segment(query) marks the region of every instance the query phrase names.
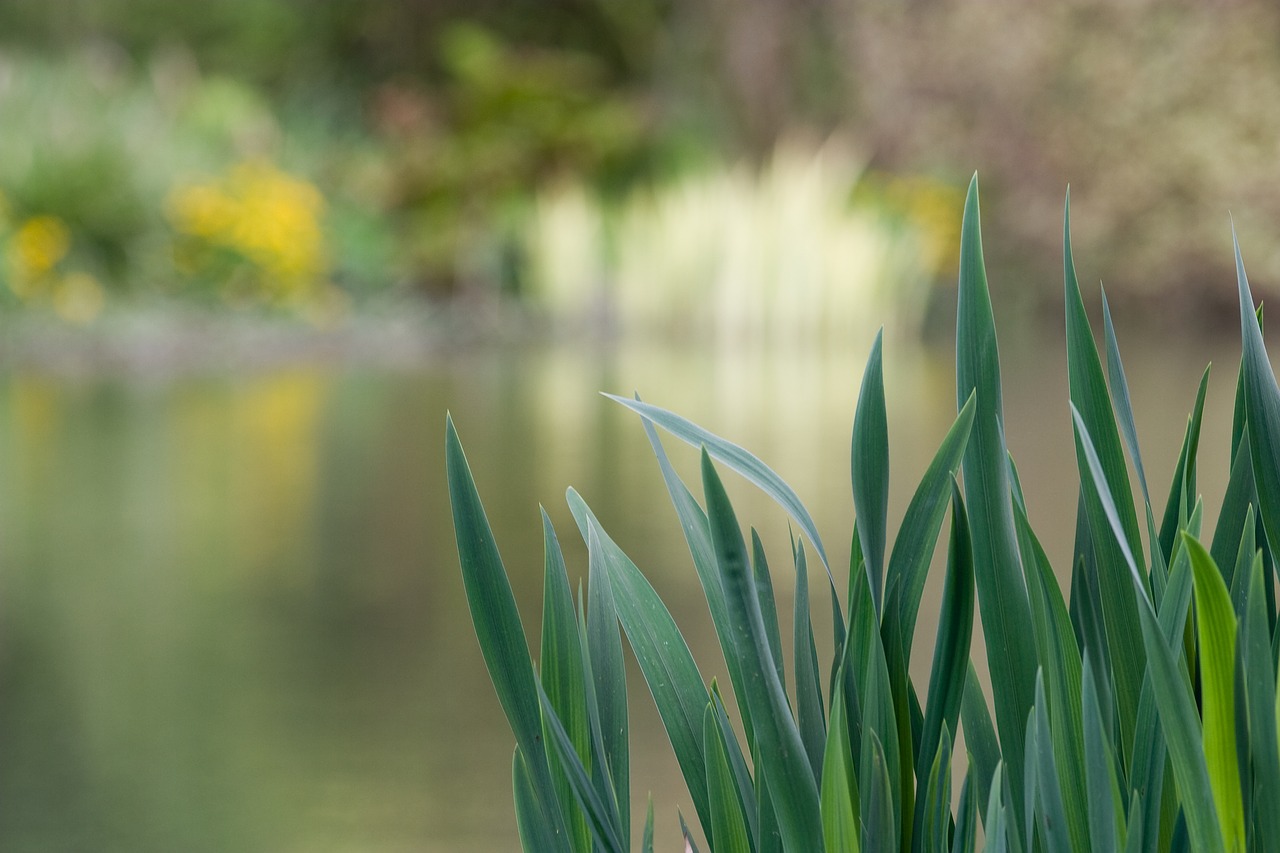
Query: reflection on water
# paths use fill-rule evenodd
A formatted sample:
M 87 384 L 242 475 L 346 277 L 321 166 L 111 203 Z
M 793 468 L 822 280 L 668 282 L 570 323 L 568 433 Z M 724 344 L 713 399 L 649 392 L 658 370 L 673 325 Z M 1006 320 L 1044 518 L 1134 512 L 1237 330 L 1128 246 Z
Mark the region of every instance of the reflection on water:
M 452 410 L 509 567 L 526 622 L 535 633 L 541 587 L 540 502 L 551 512 L 576 572 L 585 562 L 562 498 L 565 486 L 575 485 L 666 598 L 709 679 L 722 667 L 697 585 L 643 433 L 633 417 L 594 391 L 640 392 L 753 449 L 792 482 L 815 515 L 841 579 L 852 515 L 848 483 L 848 438 L 864 351 L 719 354 L 637 347 L 617 352 L 550 350 L 476 354 L 408 373 L 304 368 L 253 375 L 191 377 L 159 383 L 9 374 L 0 383 L 0 848 L 165 851 L 500 850 L 516 847 L 509 779 L 513 742 L 480 661 L 458 577 L 443 471 L 443 412 Z M 1061 346 L 1005 355 L 1007 428 L 1035 521 L 1059 565 L 1069 548 L 1076 489 Z M 1167 483 L 1198 373 L 1212 350 L 1219 363 L 1205 434 L 1201 483 L 1213 518 L 1223 480 L 1236 348 L 1221 345 L 1126 351 L 1149 477 Z M 893 467 L 891 515 L 898 517 L 955 412 L 951 361 L 945 352 L 907 351 L 890 342 L 886 355 Z M 655 790 L 661 847 L 674 847 L 681 781 L 637 672 L 633 672 L 633 787 L 640 812 L 647 791 Z M 787 523 L 745 485 L 729 479 L 743 519 L 759 526 L 776 566 L 786 566 Z M 696 454 L 672 447 L 682 472 L 696 472 Z M 789 613 L 789 579 L 778 573 L 780 608 Z M 918 674 L 932 647 L 927 636 L 916 643 Z

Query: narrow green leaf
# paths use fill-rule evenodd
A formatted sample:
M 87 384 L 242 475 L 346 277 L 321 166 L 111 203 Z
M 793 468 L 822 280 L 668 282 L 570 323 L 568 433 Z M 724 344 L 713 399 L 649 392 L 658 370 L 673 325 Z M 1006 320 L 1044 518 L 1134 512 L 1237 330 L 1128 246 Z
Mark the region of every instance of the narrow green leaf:
M 834 695 L 822 766 L 820 801 L 824 842 L 827 850 L 843 853 L 858 853 L 860 846 L 860 833 L 858 819 L 859 794 L 855 778 L 851 746 L 849 740 L 843 691 L 837 691 Z
M 876 613 L 882 613 L 889 477 L 888 432 L 883 380 L 882 349 L 883 329 L 877 333 L 864 373 L 854 419 L 851 453 L 851 475 L 856 518 Z
M 446 463 L 454 525 L 463 580 L 473 624 L 488 671 L 520 749 L 537 802 L 551 813 L 545 816 L 559 839 L 568 839 L 562 818 L 555 804 L 555 789 L 542 739 L 542 723 L 538 691 L 532 661 L 510 583 L 451 417 L 446 418 Z
M 1267 539 L 1273 553 L 1277 553 L 1277 543 L 1280 539 L 1280 390 L 1268 359 L 1239 247 L 1233 228 L 1243 343 L 1243 371 L 1248 437 L 1261 516 Z
M 797 579 L 794 604 L 793 633 L 793 646 L 796 689 L 797 722 L 816 781 L 821 779 L 827 731 L 816 645 L 812 629 L 806 559 L 802 544 L 794 553 Z
M 540 662 L 541 685 L 558 717 L 562 720 L 576 754 L 589 768 L 591 749 L 582 646 L 564 560 L 556 534 L 548 515 L 542 510 L 544 542 L 544 588 Z M 591 834 L 585 815 L 577 808 L 566 769 L 554 760 L 551 765 L 559 802 L 569 829 L 571 849 L 585 853 L 591 848 Z
M 746 691 L 733 647 L 732 633 L 729 622 L 728 608 L 711 539 L 709 524 L 705 512 L 672 466 L 653 424 L 642 417 L 642 425 L 649 440 L 680 522 L 708 607 L 726 666 L 739 712 L 748 736 L 748 750 L 752 745 L 751 740 L 754 736 L 750 720 L 750 712 L 745 699 Z M 832 584 L 832 600 L 835 611 L 839 612 L 839 604 Z
M 702 467 L 708 517 L 730 611 L 735 643 L 747 688 L 752 721 L 766 773 L 772 778 L 788 780 L 786 785 L 771 790 L 785 849 L 821 851 L 822 837 L 817 785 L 775 668 L 768 644 L 767 631 L 747 563 L 746 547 L 731 504 L 707 449 L 703 451 Z
M 976 853 L 976 834 L 978 825 L 977 798 L 974 793 L 973 773 L 971 768 L 965 775 L 957 808 L 951 849 L 951 853 Z
M 1114 754 L 1103 719 L 1103 713 L 1099 702 L 1090 659 L 1087 654 L 1083 660 L 1082 679 L 1082 710 L 1086 789 L 1088 793 L 1088 809 L 1090 849 L 1119 851 L 1120 847 L 1120 826 L 1123 819 L 1118 789 Z
M 570 488 L 567 496 L 570 509 L 591 548 L 599 553 L 598 565 L 607 575 L 618 617 L 639 664 L 666 730 L 704 830 L 709 832 L 710 825 L 706 785 L 706 772 L 702 740 L 702 717 L 709 695 L 689 649 L 669 612 L 645 577 L 605 532 L 578 493 Z
M 1032 610 L 1035 640 L 1042 669 L 1048 704 L 1045 710 L 1052 724 L 1041 727 L 1041 737 L 1048 735 L 1062 784 L 1062 798 L 1072 845 L 1078 849 L 1086 848 L 1088 841 L 1088 824 L 1084 785 L 1084 762 L 1080 705 L 1081 658 L 1065 605 L 1047 557 L 1021 506 L 1014 506 Z
M 713 832 L 718 853 L 751 853 L 746 824 L 733 773 L 729 766 L 727 755 L 713 705 L 709 703 L 704 714 L 704 742 L 706 746 L 707 781 Z
M 1254 560 L 1249 571 L 1250 582 L 1241 634 L 1241 649 L 1246 691 L 1249 755 L 1253 773 L 1254 833 L 1255 849 L 1268 853 L 1280 850 L 1280 809 L 1265 806 L 1280 799 L 1280 746 L 1273 717 L 1277 698 L 1275 675 L 1272 664 L 1264 589 L 1264 568 L 1259 554 Z
M 1188 423 L 1183 445 L 1176 468 L 1160 531 L 1161 548 L 1164 553 L 1171 555 L 1182 519 L 1190 512 L 1190 507 L 1198 493 L 1196 484 L 1198 447 L 1210 369 L 1207 367 L 1202 377 L 1194 407 Z
M 699 853 L 699 850 L 685 821 L 682 814 L 678 813 L 678 817 L 685 845 L 685 853 Z
M 948 505 L 949 485 L 959 470 L 969 438 L 976 408 L 976 391 L 970 394 L 922 478 L 907 508 L 894 543 L 887 570 L 886 584 L 897 583 L 901 590 L 901 620 L 906 658 L 910 658 L 919 607 L 929 567 Z
M 976 393 L 974 421 L 963 463 L 965 491 L 972 531 L 976 587 L 992 680 L 1001 686 L 994 698 L 995 714 L 1014 788 L 1021 791 L 1026 716 L 1032 706 L 1036 666 L 1033 644 L 1026 641 L 1032 634 L 1031 619 L 1014 532 L 1004 437 L 999 358 L 993 314 L 982 251 L 977 176 L 969 186 L 962 226 L 957 321 L 957 406 Z
M 522 848 L 527 853 L 556 849 L 557 845 L 555 829 L 546 818 L 547 813 L 539 801 L 526 765 L 518 746 L 513 753 L 513 779 L 515 814 Z
M 953 481 L 952 507 L 953 515 L 947 571 L 943 595 L 939 629 L 935 645 L 920 750 L 917 756 L 916 777 L 923 780 L 936 757 L 942 732 L 956 730 L 964 693 L 972 634 L 974 607 L 974 570 L 971 541 L 966 510 L 958 484 Z
M 1053 737 L 1048 714 L 1048 701 L 1044 691 L 1043 678 L 1037 677 L 1037 697 L 1028 726 L 1028 759 L 1036 762 L 1037 766 L 1034 778 L 1036 789 L 1035 809 L 1040 837 L 1048 853 L 1069 853 L 1073 850 L 1061 788 L 1059 772 L 1052 743 Z M 1034 728 L 1035 748 L 1031 747 Z M 1028 809 L 1032 809 L 1029 800 Z
M 548 737 L 548 746 L 566 772 L 574 795 L 586 817 L 596 842 L 610 853 L 624 853 L 630 846 L 624 843 L 619 833 L 619 820 L 615 805 L 611 801 L 601 798 L 592 782 L 589 774 L 579 758 L 568 733 L 559 719 L 546 694 L 539 685 L 540 699 Z
M 732 773 L 741 807 L 745 817 L 749 837 L 753 842 L 760 837 L 758 802 L 752 776 L 732 725 L 728 718 L 723 699 L 720 693 L 717 681 L 713 678 L 710 692 L 721 737 L 721 746 L 725 751 L 727 760 Z
M 756 530 L 752 528 L 751 532 L 752 548 L 751 564 L 756 592 L 765 628 L 770 651 L 779 682 L 785 685 L 785 673 L 776 605 L 773 588 L 764 548 Z
M 964 686 L 961 710 L 965 739 L 977 788 L 976 794 L 980 801 L 986 801 L 990 796 L 991 780 L 1001 761 L 1000 747 L 991 721 L 989 712 L 976 674 L 970 662 Z
M 950 847 L 951 817 L 951 766 L 952 744 L 949 730 L 944 724 L 934 759 L 930 764 L 927 776 L 923 777 L 925 794 L 918 814 L 924 818 L 917 817 L 917 834 L 913 836 L 913 849 L 930 853 L 947 853 Z
M 870 789 L 869 806 L 863 815 L 863 833 L 862 846 L 868 853 L 898 853 L 898 824 L 894 811 L 894 785 L 889 776 L 884 750 L 876 734 L 872 731 L 868 736 L 872 753 L 871 772 L 867 781 Z
M 986 786 L 990 790 L 984 825 L 984 832 L 986 839 L 984 850 L 988 853 L 1007 853 L 1009 846 L 1008 818 L 1005 813 L 1003 803 L 1003 790 L 1006 784 L 1003 779 L 1003 764 L 998 762 L 992 776 Z
M 787 512 L 814 546 L 827 571 L 833 587 L 835 582 L 830 570 L 830 564 L 815 523 L 796 493 L 780 476 L 756 457 L 741 447 L 711 433 L 682 417 L 664 409 L 640 401 L 609 394 L 603 395 L 633 410 L 644 419 L 660 426 L 691 445 L 704 448 L 709 454 L 746 478 L 762 490 Z
M 1215 528 L 1210 550 L 1216 564 L 1223 566 L 1233 564 L 1237 555 L 1242 531 L 1245 524 L 1245 517 L 1256 497 L 1251 458 L 1249 454 L 1235 453 L 1226 489 Z M 1242 439 L 1248 442 L 1247 426 L 1242 426 Z
M 630 837 L 630 796 L 629 727 L 625 668 L 617 612 L 607 572 L 600 568 L 601 553 L 591 554 L 589 549 L 587 608 L 585 636 L 587 651 L 585 658 L 591 671 L 590 683 L 594 684 L 596 719 L 602 737 L 605 759 L 619 812 L 624 837 Z
M 1244 819 L 1236 745 L 1236 715 L 1234 689 L 1234 673 L 1237 620 L 1221 573 L 1204 547 L 1191 536 L 1184 534 L 1184 541 L 1191 559 L 1200 647 L 1203 727 L 1203 749 L 1225 847 L 1228 851 L 1245 850 Z
M 1200 725 L 1189 686 L 1180 672 L 1179 659 L 1164 636 L 1145 588 L 1145 582 L 1124 539 L 1125 532 L 1117 514 L 1099 461 L 1087 429 L 1073 406 L 1077 444 L 1086 462 L 1085 471 L 1109 523 L 1109 531 L 1126 559 L 1137 590 L 1138 609 L 1155 699 L 1185 814 L 1190 838 L 1197 851 L 1216 853 L 1223 850 L 1223 839 L 1219 829 L 1205 757 L 1200 750 Z
M 1068 370 L 1071 404 L 1091 436 L 1127 551 L 1142 554 L 1140 535 L 1120 437 L 1100 360 L 1076 276 L 1071 250 L 1069 194 L 1064 214 L 1064 268 Z M 1144 654 L 1140 638 L 1134 588 L 1126 574 L 1126 559 L 1111 536 L 1097 536 L 1095 532 L 1108 526 L 1093 489 L 1084 488 L 1085 507 L 1094 536 L 1102 611 L 1119 714 L 1121 742 L 1126 751 L 1132 747 L 1138 699 L 1145 667 Z M 1077 459 L 1083 481 L 1086 462 L 1077 442 Z

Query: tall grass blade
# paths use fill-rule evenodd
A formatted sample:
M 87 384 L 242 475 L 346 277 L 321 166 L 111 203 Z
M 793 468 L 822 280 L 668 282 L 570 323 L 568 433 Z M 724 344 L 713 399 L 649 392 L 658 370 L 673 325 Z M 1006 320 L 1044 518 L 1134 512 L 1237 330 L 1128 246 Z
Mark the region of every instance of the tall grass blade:
M 781 637 L 773 588 L 764 548 L 756 530 L 751 528 L 751 564 L 756 593 L 771 654 L 779 683 L 783 684 L 785 689 L 785 672 L 781 642 Z
M 696 447 L 704 448 L 711 456 L 746 478 L 762 490 L 787 512 L 814 546 L 834 588 L 835 582 L 830 569 L 830 562 L 814 521 L 794 490 L 775 472 L 756 457 L 741 447 L 709 432 L 684 418 L 669 411 L 640 401 L 609 394 L 603 395 L 633 410 L 644 419 L 664 428 L 680 439 Z
M 1244 394 L 1249 443 L 1262 522 L 1272 553 L 1277 553 L 1277 543 L 1280 539 L 1280 390 L 1268 359 L 1238 243 L 1233 230 L 1242 328 Z
M 1070 853 L 1073 849 L 1069 832 L 1057 766 L 1052 745 L 1053 739 L 1042 678 L 1038 677 L 1035 704 L 1028 723 L 1028 761 L 1036 764 L 1035 772 L 1028 771 L 1028 784 L 1034 779 L 1035 794 L 1033 799 L 1029 794 L 1027 806 L 1029 815 L 1034 809 L 1041 841 L 1047 853 Z M 1029 830 L 1026 838 L 1032 838 Z
M 964 686 L 961 710 L 961 716 L 971 769 L 977 788 L 976 794 L 980 801 L 986 801 L 990 795 L 991 780 L 1001 762 L 1000 747 L 980 685 L 972 664 L 970 662 Z
M 1041 726 L 1041 737 L 1048 735 L 1063 787 L 1062 798 L 1072 843 L 1078 850 L 1087 846 L 1088 826 L 1084 786 L 1084 759 L 1082 739 L 1081 698 L 1081 659 L 1064 601 L 1043 548 L 1032 530 L 1022 505 L 1014 506 L 1032 610 L 1035 637 L 1048 704 L 1045 710 L 1053 727 Z
M 1003 779 L 1003 763 L 998 763 L 986 787 L 990 790 L 985 818 L 984 828 L 986 840 L 984 850 L 988 853 L 1009 853 L 1009 844 L 1008 819 L 1005 813 L 1004 806 L 1003 790 L 1006 784 Z
M 1069 194 L 1064 213 L 1064 268 L 1068 370 L 1071 403 L 1091 436 L 1129 554 L 1142 554 L 1140 535 L 1120 437 L 1098 352 L 1095 344 L 1076 276 L 1071 249 Z M 1107 527 L 1107 520 L 1093 490 L 1085 487 L 1085 508 L 1094 537 L 1102 612 L 1119 715 L 1121 745 L 1126 751 L 1132 747 L 1138 699 L 1145 667 L 1145 657 L 1140 639 L 1134 587 L 1126 573 L 1126 559 L 1114 538 L 1096 533 Z M 1083 481 L 1086 462 L 1079 451 L 1077 457 Z
M 1202 427 L 1203 415 L 1210 369 L 1207 367 L 1202 377 L 1171 486 L 1160 530 L 1161 550 L 1171 557 L 1182 521 L 1189 513 L 1197 494 L 1197 464 L 1199 440 Z
M 747 687 L 753 725 L 765 772 L 770 778 L 786 780 L 786 784 L 770 789 L 785 849 L 821 851 L 823 843 L 817 786 L 784 692 L 774 667 L 766 628 L 748 566 L 745 543 L 731 504 L 707 450 L 703 449 L 702 468 L 708 518 L 728 600 L 735 647 Z
M 1183 535 L 1191 559 L 1200 649 L 1201 700 L 1203 721 L 1203 749 L 1226 850 L 1245 850 L 1244 818 L 1236 742 L 1236 714 L 1234 688 L 1237 620 L 1221 573 L 1204 547 L 1190 535 Z
M 851 447 L 851 477 L 857 525 L 876 612 L 882 613 L 889 479 L 888 433 L 883 378 L 882 349 L 883 329 L 877 333 L 864 373 L 855 414 Z
M 1235 453 L 1234 458 L 1211 544 L 1210 553 L 1216 564 L 1222 567 L 1234 565 L 1247 514 L 1257 499 L 1250 453 Z M 1248 426 L 1243 425 L 1241 437 L 1244 442 L 1248 442 Z
M 949 501 L 951 482 L 959 470 L 969 438 L 976 409 L 976 390 L 965 402 L 921 480 L 908 506 L 896 536 L 888 564 L 886 582 L 889 586 L 896 585 L 903 591 L 900 598 L 900 617 L 905 656 L 910 659 L 917 617 L 929 567 Z
M 713 679 L 710 692 L 721 737 L 721 746 L 725 752 L 727 761 L 732 773 L 741 807 L 745 818 L 749 837 L 753 842 L 760 837 L 758 802 L 756 789 L 751 774 L 731 723 L 728 718 L 723 699 L 719 690 L 718 683 Z
M 710 817 L 706 785 L 706 771 L 702 740 L 703 714 L 710 697 L 689 649 L 669 612 L 649 582 L 607 534 L 577 492 L 570 488 L 567 498 L 570 509 L 591 548 L 593 542 L 600 556 L 598 564 L 608 577 L 618 617 L 642 671 L 668 735 L 704 831 L 710 833 Z
M 811 620 L 805 549 L 802 544 L 795 550 L 796 583 L 793 624 L 793 644 L 797 722 L 816 781 L 822 779 L 824 754 L 827 737 L 827 727 L 822 695 L 821 678 Z
M 837 691 L 833 697 L 832 710 L 822 765 L 820 798 L 824 843 L 828 851 L 860 853 L 860 832 L 858 815 L 859 793 L 854 770 L 843 691 Z
M 958 484 L 953 481 L 952 509 L 953 513 L 948 562 L 939 628 L 934 651 L 920 749 L 917 755 L 916 779 L 923 779 L 936 758 L 943 733 L 956 730 L 964 694 L 972 634 L 974 607 L 974 571 L 971 540 L 966 510 Z M 921 829 L 921 819 L 918 814 L 916 828 Z
M 581 640 L 563 555 L 553 526 L 546 512 L 542 510 L 544 545 L 544 589 L 540 660 L 540 677 L 542 688 L 556 714 L 563 723 L 576 755 L 590 767 L 591 749 L 586 680 Z M 559 800 L 570 835 L 569 840 L 573 850 L 585 853 L 590 850 L 592 837 L 585 815 L 575 806 L 572 784 L 565 768 L 553 759 L 551 766 Z M 549 723 L 544 717 L 544 730 Z
M 523 850 L 529 853 L 534 851 L 553 850 L 557 848 L 556 831 L 547 819 L 547 812 L 539 801 L 525 762 L 518 746 L 513 754 L 513 772 L 514 806 L 518 832 Z
M 1200 725 L 1190 687 L 1180 670 L 1181 655 L 1177 656 L 1162 632 L 1153 607 L 1145 589 L 1145 581 L 1124 539 L 1125 532 L 1115 508 L 1102 467 L 1085 424 L 1073 406 L 1077 445 L 1086 462 L 1085 468 L 1090 482 L 1109 523 L 1109 531 L 1125 557 L 1137 591 L 1138 609 L 1155 699 L 1185 816 L 1190 841 L 1197 851 L 1219 853 L 1224 849 L 1205 757 L 1200 750 Z
M 976 835 L 978 824 L 977 799 L 974 793 L 973 776 L 972 772 L 967 772 L 963 781 L 957 809 L 951 849 L 951 853 L 976 853 Z
M 622 839 L 616 805 L 606 798 L 601 798 L 580 758 L 562 722 L 556 714 L 546 694 L 539 685 L 539 690 L 550 750 L 565 770 L 574 796 L 587 820 L 596 841 L 608 853 L 625 853 L 630 848 Z
M 446 418 L 446 463 L 454 525 L 463 580 L 473 624 L 489 674 L 520 749 L 537 803 L 549 813 L 545 816 L 556 837 L 567 843 L 567 831 L 556 804 L 556 793 L 543 742 L 541 711 L 533 665 L 512 589 L 452 419 Z
M 706 746 L 707 779 L 713 832 L 717 853 L 751 853 L 752 847 L 749 840 L 743 808 L 733 773 L 729 766 L 727 754 L 713 704 L 709 703 L 704 714 L 704 742 Z
M 596 720 L 601 734 L 604 756 L 619 812 L 624 837 L 631 837 L 629 727 L 626 676 L 617 612 L 607 571 L 601 568 L 602 549 L 597 549 L 593 561 L 588 534 L 588 583 L 585 637 L 587 649 L 585 659 L 591 670 L 590 683 L 594 685 Z
M 974 421 L 963 463 L 965 491 L 972 530 L 976 585 L 991 677 L 1002 686 L 993 700 L 1002 747 L 1020 803 L 1024 762 L 1025 720 L 1033 702 L 1036 665 L 1033 646 L 1025 641 L 1032 633 L 1030 613 L 1014 532 L 1006 458 L 998 351 L 993 314 L 982 250 L 977 175 L 969 186 L 962 226 L 957 321 L 957 406 L 976 394 Z
M 1264 590 L 1265 571 L 1259 554 L 1251 563 L 1249 590 L 1240 639 L 1247 708 L 1248 754 L 1251 768 L 1254 808 L 1252 812 L 1254 819 L 1251 848 L 1268 853 L 1280 851 L 1280 808 L 1269 807 L 1280 800 L 1280 743 L 1274 723 L 1274 710 L 1277 699 L 1276 683 L 1272 660 Z
M 1120 851 L 1120 832 L 1124 818 L 1117 781 L 1114 754 L 1104 721 L 1090 659 L 1087 654 L 1084 659 L 1082 673 L 1082 707 L 1084 748 L 1086 757 L 1085 772 L 1086 789 L 1088 793 L 1089 841 L 1088 849 Z
M 664 481 L 680 522 L 710 613 L 719 644 L 723 654 L 736 702 L 748 739 L 748 751 L 752 746 L 753 731 L 750 721 L 750 711 L 745 699 L 746 690 L 734 651 L 726 597 L 721 580 L 706 514 L 671 464 L 654 426 L 649 420 L 641 418 L 642 424 L 658 462 Z M 839 607 L 833 584 L 832 589 L 833 607 L 838 611 Z
M 863 815 L 863 831 L 862 848 L 869 853 L 897 853 L 899 836 L 897 819 L 894 808 L 894 784 L 890 777 L 883 748 L 874 731 L 869 736 L 871 755 L 870 771 L 867 781 L 869 788 L 868 805 Z

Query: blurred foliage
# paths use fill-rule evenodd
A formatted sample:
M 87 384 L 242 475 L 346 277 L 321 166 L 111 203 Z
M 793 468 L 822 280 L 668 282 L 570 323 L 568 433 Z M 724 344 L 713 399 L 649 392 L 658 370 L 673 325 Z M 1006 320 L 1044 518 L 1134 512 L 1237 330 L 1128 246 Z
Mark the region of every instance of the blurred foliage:
M 235 0 L 193 5 L 150 0 L 12 0 L 0 5 L 0 121 L 27 130 L 0 138 L 0 182 L 16 223 L 40 214 L 58 217 L 71 233 L 68 260 L 115 292 L 174 289 L 172 197 L 177 187 L 221 181 L 242 163 L 265 163 L 323 194 L 324 279 L 355 298 L 394 292 L 477 298 L 528 288 L 527 236 L 541 192 L 576 181 L 602 206 L 625 204 L 630 195 L 724 171 L 745 160 L 764 168 L 781 140 L 800 134 L 850 137 L 870 166 L 857 203 L 879 207 L 883 218 L 919 232 L 926 253 L 949 256 L 953 193 L 975 168 L 983 174 L 987 217 L 1007 241 L 989 245 L 994 287 L 1042 302 L 1059 288 L 1060 195 L 1069 182 L 1077 201 L 1076 244 L 1106 278 L 1118 302 L 1203 304 L 1206 282 L 1230 273 L 1229 242 L 1220 212 L 1232 208 L 1261 289 L 1280 285 L 1280 250 L 1268 232 L 1280 211 L 1280 115 L 1267 107 L 1280 99 L 1280 10 L 1261 1 L 1075 0 L 1044 8 L 1009 0 L 800 0 L 635 0 Z

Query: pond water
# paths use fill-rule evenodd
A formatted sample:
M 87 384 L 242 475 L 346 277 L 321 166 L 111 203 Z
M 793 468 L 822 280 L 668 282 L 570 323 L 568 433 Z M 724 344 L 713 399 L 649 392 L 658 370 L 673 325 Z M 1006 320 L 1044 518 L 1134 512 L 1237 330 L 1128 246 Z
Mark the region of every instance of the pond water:
M 557 524 L 575 577 L 586 563 L 562 494 L 574 485 L 658 588 L 684 630 L 707 679 L 723 669 L 698 585 L 643 432 L 635 416 L 595 393 L 634 391 L 750 448 L 791 482 L 816 517 L 842 584 L 852 518 L 848 468 L 849 433 L 867 345 L 847 350 L 714 351 L 652 346 L 477 351 L 393 372 L 332 365 L 144 379 L 57 376 L 33 370 L 0 374 L 0 844 L 6 850 L 195 851 L 487 851 L 517 849 L 509 776 L 513 742 L 483 667 L 462 592 L 450 520 L 442 453 L 445 412 L 451 409 L 496 532 L 530 633 L 536 637 L 541 591 L 540 502 Z M 1036 526 L 1057 566 L 1069 558 L 1077 489 L 1062 343 L 1051 333 L 1005 344 L 1006 427 Z M 1238 343 L 1180 340 L 1131 344 L 1125 351 L 1149 476 L 1162 504 L 1201 370 L 1216 360 L 1202 453 L 1201 487 L 1212 523 L 1224 480 Z M 917 348 L 890 340 L 885 351 L 892 462 L 891 522 L 894 526 L 955 411 L 951 345 Z M 634 667 L 631 674 L 634 814 L 654 791 L 660 849 L 677 849 L 676 806 L 692 813 L 651 702 Z M 727 477 L 743 520 L 759 527 L 771 554 L 786 633 L 791 602 L 786 520 L 742 481 Z M 913 667 L 920 679 L 930 653 L 936 599 L 926 603 Z M 696 452 L 671 444 L 681 472 L 696 472 Z

